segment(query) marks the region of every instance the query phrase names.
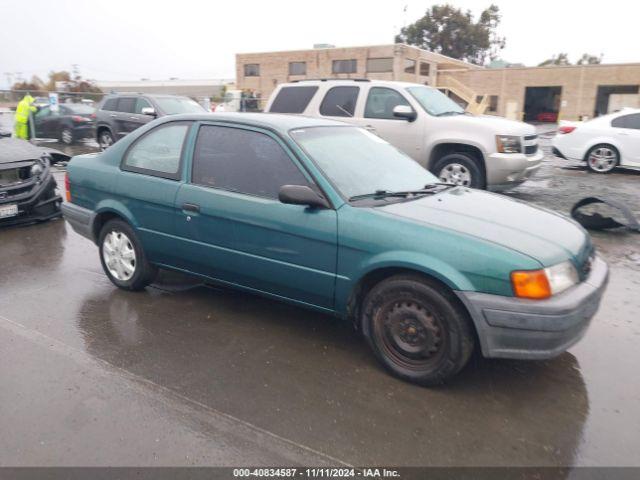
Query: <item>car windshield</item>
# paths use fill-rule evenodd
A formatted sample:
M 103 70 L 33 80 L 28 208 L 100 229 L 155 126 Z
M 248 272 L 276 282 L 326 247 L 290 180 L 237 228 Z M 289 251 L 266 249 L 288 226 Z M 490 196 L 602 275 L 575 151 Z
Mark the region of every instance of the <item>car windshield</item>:
M 426 112 L 434 116 L 457 115 L 465 113 L 465 110 L 452 100 L 437 89 L 428 87 L 416 86 L 418 87 L 408 87 L 407 90 L 418 102 Z
M 391 192 L 421 190 L 428 184 L 437 183 L 438 179 L 409 157 L 379 137 L 361 128 L 335 126 L 337 127 L 316 127 L 295 129 L 289 132 L 299 146 L 307 153 L 344 197 L 350 198 L 361 195 L 365 195 L 378 191 L 386 191 Z
M 159 97 L 155 99 L 163 112 L 168 115 L 187 113 L 201 113 L 206 110 L 196 102 L 186 97 Z

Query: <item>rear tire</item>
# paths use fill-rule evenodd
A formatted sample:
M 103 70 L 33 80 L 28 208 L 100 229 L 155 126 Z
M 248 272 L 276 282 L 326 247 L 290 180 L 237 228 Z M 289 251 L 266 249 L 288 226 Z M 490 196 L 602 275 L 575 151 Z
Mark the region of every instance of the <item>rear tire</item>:
M 474 188 L 483 189 L 486 187 L 486 181 L 484 173 L 482 169 L 478 164 L 476 159 L 471 154 L 464 152 L 453 152 L 445 155 L 435 161 L 430 169 L 442 182 L 447 183 Z
M 435 282 L 418 275 L 404 274 L 391 277 L 374 286 L 364 299 L 362 313 L 363 332 L 369 345 L 380 362 L 395 376 L 413 383 L 428 386 L 441 384 L 459 372 L 468 362 L 474 347 L 474 337 L 468 314 L 457 302 L 453 294 Z
M 72 145 L 74 142 L 74 136 L 73 131 L 71 128 L 67 127 L 63 127 L 60 132 L 60 134 L 59 138 L 62 143 L 66 145 Z
M 101 150 L 105 150 L 115 142 L 111 131 L 105 128 L 105 129 L 100 130 L 97 140 Z
M 602 174 L 610 173 L 619 163 L 620 157 L 618 150 L 610 144 L 598 144 L 591 148 L 585 157 L 586 159 L 587 166 L 591 172 Z
M 157 273 L 157 268 L 149 263 L 137 236 L 129 224 L 119 219 L 114 219 L 107 222 L 101 230 L 98 243 L 100 260 L 104 271 L 112 283 L 121 289 L 135 291 L 143 289 L 153 281 Z

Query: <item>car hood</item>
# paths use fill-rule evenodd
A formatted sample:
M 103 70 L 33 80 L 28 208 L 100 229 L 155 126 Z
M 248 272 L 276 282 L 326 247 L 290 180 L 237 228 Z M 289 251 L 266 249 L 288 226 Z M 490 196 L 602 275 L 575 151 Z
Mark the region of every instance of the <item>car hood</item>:
M 470 128 L 479 129 L 498 135 L 513 135 L 520 136 L 537 134 L 534 126 L 518 121 L 509 120 L 505 118 L 491 115 L 470 115 L 459 115 L 441 118 L 460 126 L 465 125 Z
M 36 146 L 25 140 L 14 138 L 0 138 L 0 165 L 5 164 L 30 161 L 34 161 L 41 157 L 43 153 L 47 153 L 51 157 L 52 163 L 63 160 L 68 160 L 69 156 L 54 149 L 47 147 L 42 147 Z
M 395 203 L 378 208 L 380 212 L 454 231 L 500 245 L 528 256 L 536 260 L 546 267 L 570 259 L 577 265 L 581 264 L 591 252 L 592 248 L 589 236 L 578 224 L 559 214 L 496 194 L 460 187 L 456 187 L 441 193 L 411 201 Z

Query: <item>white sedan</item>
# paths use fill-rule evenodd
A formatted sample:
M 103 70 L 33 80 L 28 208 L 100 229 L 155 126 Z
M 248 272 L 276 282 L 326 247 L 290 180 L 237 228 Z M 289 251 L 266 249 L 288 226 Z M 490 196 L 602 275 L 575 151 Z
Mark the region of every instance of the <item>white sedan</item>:
M 615 113 L 602 116 L 589 121 L 561 124 L 556 135 L 552 140 L 553 152 L 558 157 L 572 160 L 585 161 L 590 170 L 597 173 L 607 173 L 617 166 L 640 169 L 640 109 L 631 109 L 627 108 Z

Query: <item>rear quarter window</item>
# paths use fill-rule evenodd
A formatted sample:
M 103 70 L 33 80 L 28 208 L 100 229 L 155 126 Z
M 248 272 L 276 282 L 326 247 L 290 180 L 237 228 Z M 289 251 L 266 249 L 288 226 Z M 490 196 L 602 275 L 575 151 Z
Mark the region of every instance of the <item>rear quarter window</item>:
M 320 114 L 324 116 L 347 117 L 353 117 L 359 92 L 359 87 L 345 86 L 338 86 L 328 90 L 324 98 L 320 107 Z
M 298 114 L 303 112 L 319 88 L 316 86 L 297 86 L 295 87 L 283 87 L 274 100 L 270 108 L 270 112 L 279 113 L 291 113 Z
M 101 109 L 101 110 L 110 111 L 116 111 L 117 109 L 117 98 L 108 98 L 104 103 Z

